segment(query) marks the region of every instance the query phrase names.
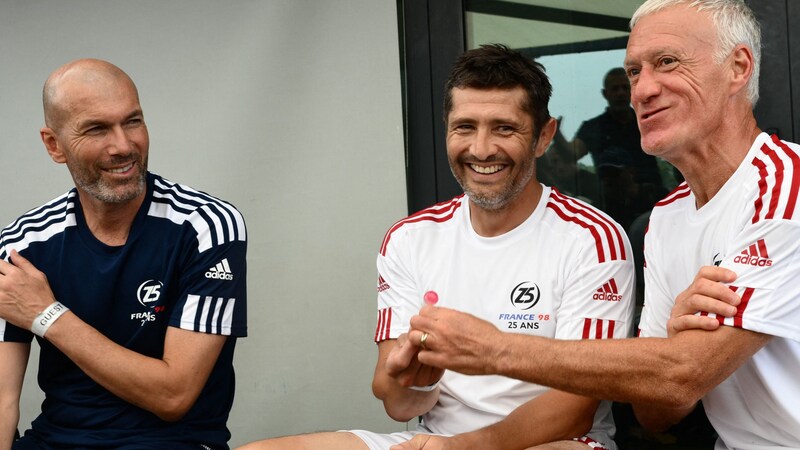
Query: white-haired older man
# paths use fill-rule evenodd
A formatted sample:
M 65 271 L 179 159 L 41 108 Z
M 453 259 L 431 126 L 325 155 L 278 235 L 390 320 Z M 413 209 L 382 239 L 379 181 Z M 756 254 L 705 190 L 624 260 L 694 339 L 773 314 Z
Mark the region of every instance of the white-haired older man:
M 800 286 L 795 280 L 800 264 L 800 155 L 800 147 L 759 131 L 752 109 L 758 97 L 760 30 L 751 10 L 740 0 L 648 0 L 635 12 L 624 64 L 632 86 L 631 96 L 646 153 L 664 158 L 680 170 L 686 181 L 654 207 L 645 241 L 645 306 L 640 326 L 641 338 L 611 341 L 562 341 L 504 333 L 472 317 L 443 308 L 427 307 L 411 321 L 410 341 L 426 336 L 426 349 L 418 354 L 421 363 L 472 374 L 497 373 L 575 393 L 633 403 L 638 418 L 648 428 L 663 429 L 685 417 L 701 398 L 708 416 L 719 435 L 716 449 L 800 449 Z

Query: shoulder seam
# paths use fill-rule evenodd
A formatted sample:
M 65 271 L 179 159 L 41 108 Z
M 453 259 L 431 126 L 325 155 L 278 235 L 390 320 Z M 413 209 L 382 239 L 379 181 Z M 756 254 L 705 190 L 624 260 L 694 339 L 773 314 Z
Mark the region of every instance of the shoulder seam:
M 439 203 L 428 208 L 424 209 L 393 224 L 386 233 L 383 240 L 379 251 L 382 256 L 385 256 L 388 244 L 393 234 L 404 225 L 412 223 L 429 221 L 431 222 L 442 223 L 448 221 L 454 217 L 455 213 L 461 206 L 464 195 L 462 194 L 448 201 Z
M 553 189 L 547 203 L 546 207 L 554 212 L 560 219 L 577 225 L 588 231 L 594 240 L 598 261 L 600 263 L 617 260 L 627 260 L 628 256 L 626 251 L 625 240 L 618 225 L 589 205 L 568 197 Z

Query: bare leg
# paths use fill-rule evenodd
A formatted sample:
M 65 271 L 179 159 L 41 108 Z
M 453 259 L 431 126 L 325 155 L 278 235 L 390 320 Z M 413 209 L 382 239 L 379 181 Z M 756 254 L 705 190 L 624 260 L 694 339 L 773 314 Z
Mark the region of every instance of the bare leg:
M 258 441 L 240 447 L 235 450 L 369 450 L 368 446 L 359 438 L 353 434 L 348 432 L 324 432 L 318 433 L 289 436 Z
M 592 450 L 587 444 L 581 442 L 570 440 L 566 440 L 564 441 L 558 441 L 540 445 L 538 446 L 527 449 L 528 450 Z

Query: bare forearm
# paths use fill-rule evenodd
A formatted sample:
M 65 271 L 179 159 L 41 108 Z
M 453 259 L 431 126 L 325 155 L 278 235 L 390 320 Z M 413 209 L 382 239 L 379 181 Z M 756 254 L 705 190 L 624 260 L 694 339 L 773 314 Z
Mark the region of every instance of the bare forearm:
M 724 327 L 712 332 L 697 330 L 684 331 L 671 338 L 639 338 L 589 341 L 568 341 L 509 334 L 504 336 L 493 362 L 495 371 L 500 374 L 595 398 L 638 404 L 642 403 L 677 411 L 689 409 L 703 396 L 726 378 L 769 341 L 770 336 L 730 327 Z
M 644 338 L 596 341 L 574 341 L 546 339 L 509 334 L 499 357 L 495 359 L 495 371 L 503 375 L 591 397 L 630 403 L 647 403 L 672 407 L 687 407 L 694 404 L 704 388 L 693 383 L 696 376 L 695 367 L 688 358 L 669 348 L 670 343 L 665 339 L 648 339 Z M 537 349 L 535 358 L 530 357 L 531 348 Z M 527 340 L 536 339 L 535 343 Z
M 19 423 L 19 403 L 23 382 L 24 375 L 27 364 L 30 348 L 29 344 L 18 343 L 0 342 L 0 450 L 9 450 Z
M 178 420 L 194 403 L 206 380 L 224 342 L 224 336 L 205 336 L 215 340 L 214 347 L 208 347 L 207 353 L 203 354 L 205 347 L 188 343 L 172 345 L 173 350 L 169 350 L 171 333 L 177 332 L 168 328 L 163 359 L 151 358 L 125 348 L 113 342 L 71 313 L 67 313 L 55 322 L 47 333 L 46 338 L 57 347 L 90 377 L 102 386 L 125 401 L 149 411 L 166 421 Z M 201 334 L 181 331 L 192 335 L 202 336 Z M 191 354 L 194 359 L 185 361 Z M 195 354 L 202 354 L 200 359 Z
M 157 414 L 158 408 L 156 404 L 162 401 L 161 395 L 154 395 L 153 390 L 171 390 L 162 383 L 167 380 L 165 375 L 166 365 L 163 361 L 147 357 L 121 347 L 101 334 L 71 313 L 68 313 L 54 323 L 46 335 L 47 339 L 72 360 L 83 371 L 96 382 L 117 396 L 130 403 Z M 153 383 L 156 379 L 160 382 Z
M 504 419 L 488 427 L 453 437 L 461 448 L 487 448 L 520 449 L 539 445 L 550 442 L 570 439 L 582 436 L 591 430 L 598 401 L 558 391 L 549 391 L 515 409 Z

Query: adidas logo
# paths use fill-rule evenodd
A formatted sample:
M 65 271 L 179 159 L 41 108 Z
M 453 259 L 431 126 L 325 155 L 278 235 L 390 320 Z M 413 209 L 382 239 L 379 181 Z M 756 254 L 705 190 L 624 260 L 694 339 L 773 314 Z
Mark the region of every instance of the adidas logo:
M 592 298 L 593 300 L 618 302 L 621 301 L 623 297 L 619 294 L 616 282 L 612 277 L 611 279 L 600 287 L 594 294 Z
M 377 291 L 380 292 L 390 289 L 390 287 L 386 281 L 379 274 L 378 280 L 378 284 Z
M 229 280 L 233 280 L 233 275 L 230 268 L 227 258 L 225 258 L 213 267 L 209 268 L 205 275 L 206 278 L 212 279 Z
M 742 253 L 733 259 L 733 262 L 741 264 L 760 267 L 771 266 L 773 262 L 769 257 L 764 239 L 759 239 L 756 243 L 752 244 L 741 252 Z

